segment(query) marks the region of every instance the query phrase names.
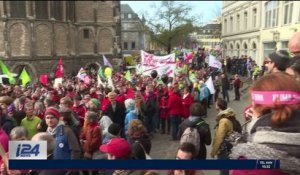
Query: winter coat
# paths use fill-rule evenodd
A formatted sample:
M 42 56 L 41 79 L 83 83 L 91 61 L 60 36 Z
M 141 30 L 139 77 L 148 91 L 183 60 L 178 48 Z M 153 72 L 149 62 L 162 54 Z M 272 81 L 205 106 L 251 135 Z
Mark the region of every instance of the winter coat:
M 186 96 L 183 96 L 183 101 L 182 99 L 183 105 L 183 118 L 188 118 L 190 115 L 190 108 L 193 103 L 194 100 L 191 94 L 190 93 Z
M 16 126 L 16 121 L 11 117 L 4 115 L 5 116 L 1 116 L 1 123 L 2 129 L 8 134 L 6 135 L 10 135 L 11 130 Z
M 200 147 L 199 152 L 196 157 L 198 159 L 206 159 L 207 155 L 207 150 L 205 145 L 210 145 L 212 140 L 211 135 L 210 129 L 209 125 L 205 122 L 204 122 L 198 126 L 197 127 L 198 130 L 200 135 Z M 193 126 L 194 126 L 198 123 L 204 121 L 201 117 L 197 116 L 191 116 L 187 119 L 186 119 L 180 124 L 179 129 L 179 138 L 181 137 L 184 132 L 186 128 Z
M 280 125 L 273 125 L 271 120 L 272 114 L 267 114 L 260 117 L 253 126 L 247 143 L 241 143 L 232 148 L 231 158 L 236 159 L 243 157 L 247 159 L 273 159 L 280 160 L 280 167 L 281 171 L 277 170 L 270 170 L 268 171 L 270 175 L 279 174 L 281 175 L 286 174 L 300 174 L 300 154 L 299 150 L 300 140 L 300 110 L 296 110 L 298 111 L 293 111 L 290 119 L 284 123 Z M 235 170 L 232 172 L 236 175 L 243 174 L 259 174 L 260 172 L 256 170 L 240 171 Z M 259 126 L 259 130 L 257 129 Z
M 120 94 L 116 96 L 116 101 L 121 102 L 119 103 L 124 103 L 126 99 L 127 98 L 123 95 Z
M 126 99 L 130 99 L 130 98 L 134 99 L 135 95 L 135 93 L 133 89 L 132 88 L 128 88 L 127 91 L 126 95 Z
M 131 108 L 130 106 L 127 110 L 127 112 L 124 123 L 125 123 L 124 129 L 126 136 L 128 133 L 128 127 L 130 122 L 134 119 L 138 119 L 138 117 L 134 110 L 134 107 Z
M 57 127 L 53 130 L 55 131 L 50 131 L 48 127 L 47 132 L 54 136 L 55 140 L 56 140 L 53 159 L 80 159 L 81 153 L 81 148 L 75 135 L 71 129 L 67 126 L 63 125 L 64 124 L 59 123 Z
M 72 111 L 78 115 L 80 123 L 81 128 L 82 127 L 84 122 L 85 115 L 87 110 L 85 106 L 82 104 L 78 106 L 74 106 L 72 107 Z
M 0 129 L 0 143 L 2 146 L 5 152 L 8 152 L 8 144 L 10 139 L 7 133 L 1 128 Z M 3 163 L 2 158 L 0 155 L 0 165 Z
M 89 123 L 87 129 L 81 134 L 80 138 L 84 140 L 85 140 L 83 147 L 84 151 L 89 153 L 93 153 L 93 152 L 98 150 L 102 142 L 102 138 L 101 129 L 98 124 L 97 122 L 93 123 Z
M 123 128 L 124 128 L 125 114 L 126 114 L 125 111 L 126 111 L 125 106 L 124 104 L 117 102 L 116 103 L 116 107 L 114 111 L 112 106 L 110 102 L 104 112 L 107 116 L 109 116 L 113 123 L 117 123 L 118 124 Z
M 145 106 L 144 111 L 145 109 L 144 113 L 145 117 L 149 117 L 151 118 L 156 114 L 157 108 L 156 110 L 157 106 L 157 102 L 156 97 L 154 94 L 155 93 L 150 93 L 147 97 L 145 94 Z
M 210 92 L 206 85 L 203 85 L 200 89 L 199 93 L 199 97 L 200 101 L 201 102 L 206 99 L 208 99 L 208 98 L 210 94 Z
M 230 85 L 229 81 L 227 77 L 223 78 L 221 78 L 221 85 L 222 91 L 224 91 L 229 90 L 230 86 Z
M 170 113 L 170 115 L 177 115 L 182 116 L 182 109 L 183 107 L 181 95 L 178 93 L 171 93 L 173 94 L 169 97 L 168 104 L 168 109 Z
M 159 107 L 160 105 L 160 111 L 159 109 L 160 114 L 160 118 L 165 119 L 169 117 L 169 110 L 167 109 L 168 97 L 169 96 L 162 96 L 160 100 Z
M 103 116 L 102 116 L 99 122 L 99 125 L 102 130 L 102 135 L 105 135 L 108 131 L 108 127 L 113 123 L 109 117 L 105 115 Z
M 234 88 L 240 88 L 241 84 L 241 82 L 240 78 L 238 78 L 234 80 L 233 83 Z
M 232 117 L 236 116 L 235 115 L 234 111 L 230 108 L 227 108 L 227 109 L 220 112 L 219 113 L 217 116 L 217 124 L 215 128 L 215 132 L 213 140 L 211 155 L 211 156 L 215 156 L 219 154 L 220 152 L 220 147 L 225 137 L 225 136 L 229 136 L 233 131 L 233 125 L 229 118 Z

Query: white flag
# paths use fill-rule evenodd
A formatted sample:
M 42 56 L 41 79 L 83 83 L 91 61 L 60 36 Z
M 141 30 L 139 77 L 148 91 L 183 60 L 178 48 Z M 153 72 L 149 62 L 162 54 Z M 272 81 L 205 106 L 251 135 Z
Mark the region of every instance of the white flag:
M 215 92 L 215 90 L 213 82 L 211 75 L 209 78 L 205 83 L 210 92 L 210 94 L 214 94 Z
M 85 70 L 81 67 L 81 68 L 78 73 L 77 76 L 80 80 L 84 80 L 85 76 L 87 75 Z
M 105 85 L 102 81 L 99 75 L 97 75 L 98 85 L 103 85 L 101 86 L 105 87 Z
M 109 66 L 109 67 L 113 68 L 113 67 L 106 57 L 105 56 L 104 54 L 103 56 L 103 63 L 105 66 Z
M 110 77 L 107 78 L 108 84 L 112 89 L 113 91 L 115 88 L 113 84 L 112 78 Z
M 222 68 L 222 63 L 216 59 L 216 57 L 212 55 L 209 55 L 209 65 L 210 67 L 214 67 L 220 69 Z

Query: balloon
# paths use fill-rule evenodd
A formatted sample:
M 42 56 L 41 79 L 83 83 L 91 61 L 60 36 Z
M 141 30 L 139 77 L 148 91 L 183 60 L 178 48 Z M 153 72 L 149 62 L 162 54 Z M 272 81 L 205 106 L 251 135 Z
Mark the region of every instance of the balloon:
M 161 77 L 162 82 L 166 84 L 167 84 L 168 80 L 168 75 L 167 74 L 163 74 Z
M 156 70 L 152 70 L 151 72 L 151 76 L 154 80 L 156 78 L 158 74 Z
M 104 73 L 106 77 L 111 77 L 112 75 L 112 69 L 110 67 L 106 67 L 108 68 L 105 68 Z

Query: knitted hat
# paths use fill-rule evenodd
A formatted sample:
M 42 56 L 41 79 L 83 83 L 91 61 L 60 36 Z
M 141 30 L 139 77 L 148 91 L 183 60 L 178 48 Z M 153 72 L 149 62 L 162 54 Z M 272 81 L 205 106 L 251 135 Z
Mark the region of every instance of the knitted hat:
M 132 99 L 126 99 L 124 103 L 125 103 L 125 107 L 127 108 L 132 107 L 130 108 L 134 108 L 135 104 L 135 101 Z
M 97 108 L 98 110 L 100 108 L 100 104 L 98 100 L 96 98 L 92 98 L 91 100 L 90 98 L 90 102 L 92 102 Z
M 278 70 L 283 71 L 285 70 L 289 62 L 289 55 L 287 51 L 283 50 L 279 50 L 279 51 L 271 53 L 270 55 L 269 53 L 269 58 L 270 58 L 272 62 L 274 62 Z
M 45 112 L 45 116 L 50 115 L 52 115 L 58 119 L 61 117 L 60 113 L 59 112 L 56 108 L 50 107 L 52 108 L 47 108 Z

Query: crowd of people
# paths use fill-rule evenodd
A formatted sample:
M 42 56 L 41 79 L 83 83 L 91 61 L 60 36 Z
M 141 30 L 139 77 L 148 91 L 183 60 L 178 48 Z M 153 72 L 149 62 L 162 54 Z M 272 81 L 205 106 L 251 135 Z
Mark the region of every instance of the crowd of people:
M 241 126 L 237 120 L 235 111 L 228 106 L 230 101 L 228 92 L 232 85 L 235 93 L 235 100 L 240 100 L 240 90 L 242 83 L 239 75 L 246 75 L 251 76 L 255 74 L 248 71 L 248 65 L 252 64 L 251 58 L 244 57 L 240 60 L 228 61 L 227 70 L 235 76 L 231 81 L 225 69 L 216 72 L 206 66 L 189 67 L 189 71 L 195 73 L 195 80 L 190 80 L 187 74 L 179 74 L 173 78 L 161 79 L 154 70 L 151 76 L 143 76 L 132 73 L 132 81 L 127 81 L 121 72 L 114 73 L 112 79 L 115 87 L 104 87 L 98 84 L 95 77 L 89 85 L 75 77 L 71 78 L 65 77 L 63 83 L 56 87 L 51 84 L 44 85 L 37 83 L 22 87 L 18 85 L 0 85 L 0 94 L 1 118 L 0 125 L 0 142 L 3 149 L 1 164 L 1 174 L 8 174 L 53 174 L 53 171 L 45 171 L 9 170 L 7 161 L 8 140 L 46 140 L 48 147 L 47 154 L 49 159 L 106 159 L 110 160 L 119 159 L 151 159 L 150 155 L 152 146 L 151 141 L 155 133 L 170 134 L 170 140 L 180 142 L 180 146 L 174 158 L 179 159 L 206 159 L 208 154 L 205 146 L 211 145 L 213 150 L 209 153 L 211 158 L 226 159 L 281 159 L 281 170 L 270 170 L 272 174 L 299 173 L 299 153 L 297 149 L 299 144 L 299 122 L 300 86 L 299 82 L 300 76 L 300 33 L 298 33 L 289 41 L 293 58 L 285 51 L 278 51 L 269 55 L 264 64 L 268 73 L 255 81 L 250 88 L 250 96 L 252 104 L 245 112 L 248 123 L 242 132 Z M 97 174 L 101 172 L 107 174 L 156 174 L 152 171 L 130 170 L 115 170 L 91 171 L 83 170 L 83 174 Z M 212 137 L 210 126 L 205 120 L 208 110 L 213 103 L 217 111 L 215 132 Z M 226 138 L 235 132 L 243 133 L 242 137 L 247 136 L 245 143 L 240 143 L 236 145 L 226 145 Z M 187 170 L 173 170 L 168 173 L 178 175 L 185 174 L 195 175 L 196 171 Z M 211 75 L 216 93 L 211 94 L 205 82 Z M 54 174 L 78 174 L 79 171 L 60 170 Z M 247 174 L 246 171 L 233 170 L 231 174 Z M 228 170 L 222 170 L 220 174 L 229 174 Z M 236 64 L 243 64 L 244 66 L 233 66 Z M 267 171 L 258 171 L 259 175 Z M 218 96 L 222 92 L 222 99 Z

